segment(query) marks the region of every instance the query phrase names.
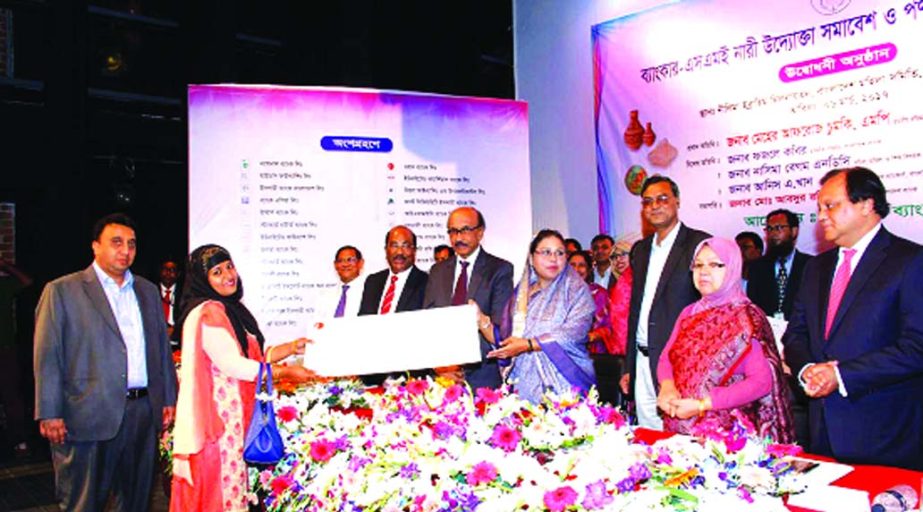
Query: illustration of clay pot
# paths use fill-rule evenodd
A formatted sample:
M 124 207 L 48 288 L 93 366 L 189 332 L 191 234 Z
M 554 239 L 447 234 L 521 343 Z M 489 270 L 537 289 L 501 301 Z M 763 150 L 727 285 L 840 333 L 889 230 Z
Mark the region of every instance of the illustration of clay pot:
M 647 121 L 646 126 L 642 136 L 642 140 L 645 145 L 649 147 L 653 145 L 656 140 L 656 135 L 652 128 L 652 123 Z
M 644 129 L 638 118 L 638 110 L 632 110 L 630 113 L 630 122 L 624 133 L 624 140 L 629 149 L 633 150 L 638 150 L 642 144 L 642 138 L 644 133 Z

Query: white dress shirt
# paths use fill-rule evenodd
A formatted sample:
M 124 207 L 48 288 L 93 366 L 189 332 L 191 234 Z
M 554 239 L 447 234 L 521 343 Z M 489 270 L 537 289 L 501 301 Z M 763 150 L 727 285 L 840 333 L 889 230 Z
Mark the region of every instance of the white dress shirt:
M 318 295 L 315 309 L 317 318 L 333 318 L 335 314 L 341 296 L 343 283 L 338 280 L 336 285 L 325 287 Z M 344 311 L 344 317 L 352 317 L 357 316 L 360 307 L 366 276 L 367 275 L 361 274 L 348 283 L 349 287 L 347 291 L 346 305 Z
M 670 252 L 676 240 L 681 222 L 677 224 L 658 245 L 656 233 L 652 242 L 651 251 L 647 270 L 636 335 L 637 345 L 644 347 L 648 345 L 648 325 L 651 308 L 662 273 Z
M 393 313 L 396 309 L 404 287 L 407 281 L 410 272 L 413 266 L 410 266 L 409 268 L 397 274 L 395 274 L 389 271 L 388 275 L 386 278 L 379 303 L 377 312 L 380 314 L 384 298 L 390 285 L 392 277 L 396 275 L 398 278 L 395 284 L 395 292 L 388 313 Z
M 167 319 L 167 324 L 170 326 L 174 326 L 174 307 L 176 300 L 176 286 L 175 284 L 169 287 L 166 287 L 161 283 L 159 284 L 161 301 L 162 301 L 168 289 L 170 293 L 169 308 L 169 313 Z
M 145 340 L 142 317 L 139 304 L 133 286 L 134 278 L 130 270 L 126 270 L 122 285 L 118 285 L 113 278 L 106 274 L 94 260 L 93 266 L 110 306 L 126 348 L 127 364 L 127 388 L 142 388 L 147 387 L 148 380 L 146 366 Z

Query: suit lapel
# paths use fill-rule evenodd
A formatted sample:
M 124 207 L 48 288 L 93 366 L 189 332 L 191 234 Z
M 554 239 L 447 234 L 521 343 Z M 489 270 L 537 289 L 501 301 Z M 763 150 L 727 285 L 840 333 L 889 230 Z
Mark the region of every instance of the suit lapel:
M 393 312 L 404 311 L 407 306 L 407 303 L 413 295 L 418 286 L 418 272 L 421 272 L 415 266 L 411 268 L 406 281 L 402 290 L 396 306 Z
M 817 320 L 814 326 L 815 330 L 818 334 L 817 338 L 820 340 L 821 345 L 825 342 L 824 337 L 826 318 L 826 313 L 829 301 L 830 291 L 837 259 L 838 250 L 834 249 L 818 256 L 819 260 L 818 269 L 818 299 L 816 303 L 818 309 L 814 316 Z
M 473 266 L 469 280 L 467 290 L 467 298 L 473 298 L 481 283 L 484 273 L 485 275 L 486 259 L 484 253 L 483 246 Z M 454 292 L 454 283 L 451 288 L 451 292 Z
M 84 271 L 83 282 L 84 291 L 88 296 L 91 303 L 103 319 L 108 327 L 121 338 L 121 334 L 116 321 L 107 297 L 97 276 L 92 266 Z
M 155 361 L 159 358 L 153 353 L 157 339 L 156 334 L 157 330 L 154 325 L 151 325 L 151 321 L 157 321 L 162 320 L 162 316 L 158 315 L 148 315 L 144 313 L 152 306 L 149 302 L 149 297 L 142 293 L 139 280 L 135 278 L 133 283 L 133 287 L 139 307 L 142 322 L 145 346 L 148 361 Z
M 680 255 L 684 250 L 684 246 L 687 235 L 687 231 L 684 225 L 679 224 L 679 231 L 666 261 L 659 279 L 653 301 L 657 302 L 659 298 L 664 291 L 666 284 L 669 279 L 664 279 L 665 276 L 670 276 L 680 261 Z M 652 245 L 654 242 L 654 238 L 652 238 Z
M 849 281 L 834 318 L 830 333 L 831 338 L 848 310 L 866 283 L 883 262 L 887 255 L 886 249 L 890 242 L 889 233 L 882 227 L 866 249 Z

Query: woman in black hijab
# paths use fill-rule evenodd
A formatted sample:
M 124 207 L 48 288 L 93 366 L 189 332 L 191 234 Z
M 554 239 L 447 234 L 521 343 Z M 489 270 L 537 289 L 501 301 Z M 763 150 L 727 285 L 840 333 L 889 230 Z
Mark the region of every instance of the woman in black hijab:
M 246 465 L 243 459 L 243 442 L 253 409 L 256 379 L 263 356 L 264 338 L 254 317 L 242 302 L 243 287 L 229 252 L 218 245 L 205 245 L 192 252 L 187 267 L 187 278 L 181 299 L 182 309 L 176 323 L 183 340 L 180 390 L 174 432 L 174 456 L 171 510 L 248 510 Z M 273 363 L 294 354 L 303 354 L 307 338 L 271 347 L 264 360 Z M 304 383 L 316 375 L 301 365 L 289 366 L 273 365 L 273 376 Z

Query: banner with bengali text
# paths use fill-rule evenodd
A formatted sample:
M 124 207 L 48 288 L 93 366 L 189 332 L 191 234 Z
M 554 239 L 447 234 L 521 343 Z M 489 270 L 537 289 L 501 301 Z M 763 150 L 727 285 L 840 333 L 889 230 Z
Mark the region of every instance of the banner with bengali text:
M 760 2 L 681 1 L 593 26 L 597 160 L 601 228 L 615 234 L 640 230 L 640 186 L 645 177 L 658 173 L 675 179 L 681 190 L 680 218 L 687 224 L 727 238 L 745 230 L 763 234 L 765 215 L 776 208 L 790 209 L 802 217 L 798 248 L 813 254 L 828 248 L 816 223 L 816 195 L 821 177 L 832 168 L 861 165 L 877 172 L 884 182 L 892 209 L 884 225 L 901 236 L 923 243 L 923 150 L 919 142 L 923 123 L 923 1 L 780 0 Z
M 522 267 L 531 237 L 531 202 L 528 151 L 528 116 L 525 102 L 358 89 L 227 85 L 189 86 L 189 231 L 191 249 L 206 243 L 219 243 L 230 250 L 245 286 L 244 299 L 254 313 L 271 344 L 306 335 L 315 322 L 333 314 L 339 298 L 339 281 L 333 265 L 336 249 L 347 244 L 359 248 L 365 259 L 365 275 L 386 269 L 385 238 L 389 228 L 405 224 L 417 235 L 417 266 L 426 271 L 431 266 L 434 246 L 449 243 L 446 228 L 448 213 L 461 205 L 475 206 L 485 215 L 487 226 L 482 243 L 486 250 Z

